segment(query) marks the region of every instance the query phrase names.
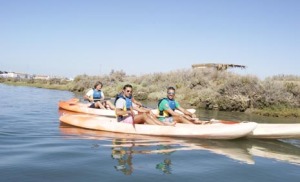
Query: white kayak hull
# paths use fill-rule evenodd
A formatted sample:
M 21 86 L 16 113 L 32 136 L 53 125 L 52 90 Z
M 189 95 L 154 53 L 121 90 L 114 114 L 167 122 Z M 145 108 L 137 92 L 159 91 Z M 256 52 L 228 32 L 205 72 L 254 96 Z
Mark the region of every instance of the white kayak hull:
M 202 125 L 184 124 L 179 124 L 179 123 L 174 126 L 151 125 L 139 124 L 135 124 L 135 125 L 124 123 L 117 122 L 115 118 L 111 118 L 98 116 L 84 115 L 64 115 L 60 117 L 60 121 L 64 123 L 78 127 L 89 129 L 106 131 L 113 132 L 133 134 L 151 135 L 158 136 L 184 137 L 192 138 L 211 139 L 234 139 L 244 137 L 251 133 L 255 129 L 257 124 L 253 122 L 241 123 L 229 124 L 219 123 Z
M 246 136 L 249 138 L 269 139 L 287 139 L 292 138 L 296 139 L 300 138 L 300 123 L 293 123 L 287 124 L 279 123 L 281 124 L 267 123 L 257 123 L 257 127 L 251 132 Z M 216 120 L 212 119 L 211 121 L 214 123 L 237 123 L 239 122 L 232 121 Z
M 258 138 L 273 139 L 277 139 L 296 138 L 300 138 L 300 123 L 294 124 L 272 124 L 258 123 L 257 127 L 250 133 L 249 133 L 247 137 L 252 138 Z

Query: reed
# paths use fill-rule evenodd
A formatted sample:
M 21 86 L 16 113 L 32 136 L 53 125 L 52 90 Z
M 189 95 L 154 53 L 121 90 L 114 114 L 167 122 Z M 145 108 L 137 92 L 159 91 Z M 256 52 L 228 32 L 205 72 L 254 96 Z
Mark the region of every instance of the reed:
M 182 69 L 164 73 L 156 73 L 146 74 L 138 76 L 134 75 L 128 75 L 123 71 L 116 71 L 112 70 L 109 74 L 93 76 L 86 75 L 78 75 L 71 83 L 64 80 L 26 80 L 0 79 L 1 82 L 18 85 L 40 87 L 54 89 L 67 90 L 84 94 L 88 89 L 92 88 L 96 81 L 100 81 L 104 84 L 103 91 L 107 97 L 113 97 L 120 92 L 125 84 L 132 84 L 134 90 L 133 94 L 137 100 L 149 100 L 156 101 L 166 96 L 166 88 L 172 86 L 176 88 L 176 97 L 180 102 L 190 106 L 199 107 L 207 109 L 215 109 L 227 111 L 239 111 L 243 112 L 247 110 L 258 114 L 274 116 L 294 116 L 299 117 L 300 99 L 300 77 L 293 75 L 278 75 L 261 80 L 257 77 L 253 75 L 240 75 L 226 71 L 217 71 L 214 69 Z

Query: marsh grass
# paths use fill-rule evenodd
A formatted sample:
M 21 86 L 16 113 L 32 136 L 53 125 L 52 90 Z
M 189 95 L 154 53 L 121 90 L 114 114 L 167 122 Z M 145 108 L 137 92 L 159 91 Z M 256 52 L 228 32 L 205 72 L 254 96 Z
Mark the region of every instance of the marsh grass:
M 182 69 L 164 73 L 158 73 L 146 74 L 138 76 L 132 75 L 128 75 L 123 71 L 112 71 L 107 75 L 94 76 L 82 75 L 77 76 L 71 83 L 64 80 L 55 80 L 41 81 L 31 80 L 23 81 L 25 80 L 0 79 L 0 82 L 12 84 L 47 88 L 54 89 L 67 90 L 84 94 L 88 89 L 92 88 L 95 82 L 99 80 L 104 83 L 103 91 L 107 97 L 113 97 L 120 92 L 125 84 L 133 84 L 134 96 L 137 100 L 149 100 L 156 101 L 166 96 L 166 91 L 167 87 L 172 86 L 176 88 L 176 99 L 182 103 L 187 105 L 209 109 L 215 109 L 227 111 L 246 111 L 269 116 L 290 116 L 299 117 L 300 99 L 300 77 L 292 75 L 278 75 L 261 80 L 257 77 L 252 75 L 240 75 L 225 71 L 217 71 L 214 69 Z
M 279 107 L 277 108 L 272 108 L 254 109 L 253 109 L 248 110 L 252 113 L 261 115 L 265 116 L 278 117 L 300 117 L 300 108 L 291 108 L 283 107 Z
M 9 80 L 0 80 L 0 83 L 4 83 L 10 85 L 20 86 L 24 86 L 40 88 L 52 89 L 59 90 L 69 90 L 73 87 L 71 82 L 69 83 L 64 83 L 60 84 L 56 83 L 52 83 L 41 81 L 36 81 L 34 82 L 30 81 L 30 82 L 22 80 L 15 81 Z

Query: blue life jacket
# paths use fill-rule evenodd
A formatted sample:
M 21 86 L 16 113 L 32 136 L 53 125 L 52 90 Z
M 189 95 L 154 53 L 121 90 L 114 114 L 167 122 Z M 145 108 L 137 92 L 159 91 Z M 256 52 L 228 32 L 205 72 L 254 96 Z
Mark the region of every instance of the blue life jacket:
M 116 103 L 119 98 L 123 98 L 126 102 L 126 109 L 129 110 L 130 110 L 130 109 L 132 106 L 132 97 L 131 95 L 128 99 L 128 97 L 124 97 L 122 93 L 118 93 L 120 94 L 117 94 L 115 100 L 114 105 L 116 105 Z
M 93 89 L 93 99 L 98 101 L 99 100 L 102 98 L 102 91 L 101 90 Z
M 170 108 L 170 110 L 171 108 L 174 112 L 176 108 L 176 103 L 174 99 L 164 98 L 163 98 L 159 100 L 158 105 L 158 109 L 160 104 L 163 100 L 167 100 Z M 163 115 L 163 110 L 159 110 L 159 115 Z

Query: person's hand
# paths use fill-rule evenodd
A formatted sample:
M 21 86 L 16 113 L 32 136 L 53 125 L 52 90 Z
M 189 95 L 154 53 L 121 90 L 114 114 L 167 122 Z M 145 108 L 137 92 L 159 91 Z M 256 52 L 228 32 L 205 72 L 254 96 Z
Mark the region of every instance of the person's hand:
M 192 118 L 189 116 L 185 115 L 185 117 L 187 120 L 191 120 Z
M 196 115 L 195 114 L 191 114 L 192 119 L 193 118 L 196 118 Z
M 150 110 L 149 109 L 149 114 L 154 117 L 156 118 L 157 116 Z
M 188 120 L 192 119 L 191 118 L 190 116 L 186 115 L 182 115 L 182 117 Z
M 140 102 L 136 102 L 136 106 L 137 105 L 140 107 L 142 107 L 142 104 Z

